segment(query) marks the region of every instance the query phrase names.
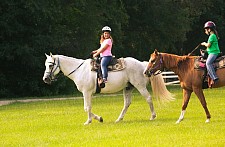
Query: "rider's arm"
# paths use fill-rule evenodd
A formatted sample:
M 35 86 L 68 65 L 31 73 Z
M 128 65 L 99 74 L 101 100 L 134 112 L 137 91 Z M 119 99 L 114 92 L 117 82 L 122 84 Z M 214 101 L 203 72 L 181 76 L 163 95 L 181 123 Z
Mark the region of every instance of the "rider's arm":
M 105 46 L 98 49 L 93 55 L 93 57 L 96 57 L 97 56 L 108 48 L 109 46 L 107 43 Z

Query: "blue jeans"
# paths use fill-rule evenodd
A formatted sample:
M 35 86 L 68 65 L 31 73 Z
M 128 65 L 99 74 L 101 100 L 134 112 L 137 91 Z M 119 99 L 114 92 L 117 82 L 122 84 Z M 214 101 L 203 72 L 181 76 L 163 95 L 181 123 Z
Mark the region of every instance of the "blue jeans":
M 214 80 L 218 78 L 218 76 L 216 74 L 215 70 L 213 66 L 213 62 L 214 62 L 218 55 L 214 54 L 209 54 L 207 60 L 206 61 L 206 65 L 208 72 L 209 76 Z
M 106 78 L 106 80 L 108 76 L 108 72 L 107 67 L 112 59 L 112 56 L 103 56 L 101 60 L 101 66 L 102 74 L 103 78 Z

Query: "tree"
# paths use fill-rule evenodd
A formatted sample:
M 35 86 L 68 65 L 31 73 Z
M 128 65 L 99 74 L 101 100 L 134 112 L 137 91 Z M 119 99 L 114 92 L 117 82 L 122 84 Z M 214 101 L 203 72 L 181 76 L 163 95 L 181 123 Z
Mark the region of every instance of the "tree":
M 78 0 L 74 1 L 66 0 L 41 0 L 37 1 L 31 0 L 11 0 L 0 2 L 0 63 L 0 97 L 42 96 L 42 95 L 65 94 L 71 94 L 74 90 L 74 84 L 66 78 L 60 77 L 56 83 L 51 86 L 44 84 L 42 80 L 43 72 L 45 69 L 44 65 L 45 57 L 44 53 L 61 54 L 78 58 L 86 58 L 92 50 L 99 48 L 99 39 L 101 32 L 101 28 L 106 25 L 112 27 L 112 35 L 114 40 L 113 49 L 113 54 L 117 57 L 124 57 L 131 56 L 140 60 L 148 60 L 151 52 L 156 48 L 162 52 L 181 54 L 189 54 L 200 42 L 208 40 L 202 28 L 206 21 L 211 20 L 215 22 L 217 26 L 220 38 L 220 48 L 224 53 L 225 23 L 224 15 L 225 2 L 221 0 L 196 1 L 192 0 L 166 0 L 162 1 L 152 0 L 144 0 L 140 1 L 136 0 L 120 0 L 116 1 L 104 0 Z M 183 53 L 180 52 L 182 47 Z
M 204 27 L 204 23 L 210 20 L 215 22 L 218 30 L 220 39 L 219 40 L 219 45 L 222 52 L 225 52 L 225 36 L 223 32 L 225 31 L 225 8 L 225 2 L 222 0 L 217 0 L 203 1 L 203 3 L 199 1 L 197 2 L 198 1 L 193 2 L 193 0 L 189 3 L 190 7 L 190 12 L 192 12 L 192 17 L 194 17 L 194 20 L 192 24 L 192 29 L 187 34 L 187 39 L 184 43 L 184 47 L 187 53 L 191 52 L 197 45 L 204 41 L 207 41 L 208 37 L 204 32 L 203 25 Z M 197 55 L 199 55 L 198 49 L 195 53 Z M 199 11 L 198 13 L 194 10 L 198 10 Z
M 3 1 L 0 7 L 1 17 L 0 28 L 1 26 L 0 59 L 1 63 L 0 80 L 3 81 L 0 85 L 0 97 L 34 96 L 37 96 L 49 94 L 59 94 L 74 91 L 74 86 L 64 86 L 73 84 L 64 79 L 60 82 L 57 82 L 54 87 L 47 86 L 43 83 L 42 78 L 44 69 L 45 53 L 51 52 L 57 54 L 61 54 L 83 58 L 89 54 L 91 50 L 95 49 L 98 45 L 99 39 L 99 34 L 103 24 L 109 24 L 112 28 L 119 29 L 126 21 L 126 15 L 120 2 L 110 2 L 111 5 L 103 6 L 109 2 L 106 0 L 102 0 L 101 2 L 88 0 L 67 1 L 55 0 L 44 1 L 44 0 L 37 1 L 31 0 L 29 1 L 21 0 L 15 1 Z M 114 17 L 118 17 L 117 21 Z M 111 13 L 105 13 L 109 11 Z M 119 14 L 119 17 L 115 14 Z M 118 37 L 120 31 L 118 31 Z

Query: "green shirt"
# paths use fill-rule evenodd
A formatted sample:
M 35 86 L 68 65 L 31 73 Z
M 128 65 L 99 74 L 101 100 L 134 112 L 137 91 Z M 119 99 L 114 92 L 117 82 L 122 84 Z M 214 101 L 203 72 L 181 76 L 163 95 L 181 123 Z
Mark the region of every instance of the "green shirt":
M 211 45 L 211 46 L 207 48 L 208 55 L 209 54 L 219 54 L 220 53 L 220 49 L 219 48 L 217 36 L 215 34 L 211 34 L 208 39 L 208 43 L 212 44 Z

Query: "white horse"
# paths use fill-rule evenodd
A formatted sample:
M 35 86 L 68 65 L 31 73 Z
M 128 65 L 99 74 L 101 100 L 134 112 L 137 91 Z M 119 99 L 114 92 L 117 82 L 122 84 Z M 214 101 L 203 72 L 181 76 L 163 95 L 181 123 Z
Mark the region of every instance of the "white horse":
M 88 118 L 84 125 L 90 124 L 93 118 L 103 123 L 103 118 L 91 112 L 92 106 L 91 102 L 92 96 L 96 91 L 96 81 L 97 75 L 95 71 L 91 71 L 91 64 L 90 66 L 91 59 L 83 60 L 65 56 L 61 55 L 54 55 L 50 54 L 50 56 L 46 54 L 47 58 L 45 62 L 46 69 L 44 73 L 43 80 L 44 82 L 49 84 L 54 81 L 55 77 L 61 70 L 64 74 L 64 75 L 73 80 L 76 85 L 78 90 L 83 93 L 84 103 L 84 110 L 88 113 Z M 152 114 L 150 120 L 155 119 L 156 115 L 153 104 L 151 96 L 148 91 L 146 87 L 149 82 L 151 78 L 145 77 L 143 73 L 148 63 L 146 62 L 142 62 L 130 57 L 126 57 L 128 58 L 124 58 L 126 68 L 120 71 L 114 72 L 108 72 L 108 81 L 106 84 L 105 88 L 101 89 L 101 93 L 114 93 L 119 91 L 123 89 L 124 101 L 124 106 L 116 122 L 118 122 L 122 120 L 128 108 L 131 103 L 131 95 L 134 87 L 140 92 L 142 96 L 144 96 L 150 108 Z M 154 76 L 154 80 L 152 80 L 152 86 L 155 93 L 161 100 L 169 101 L 173 99 L 172 95 L 166 88 L 163 80 L 161 75 L 159 76 Z M 160 92 L 159 94 L 158 89 Z

